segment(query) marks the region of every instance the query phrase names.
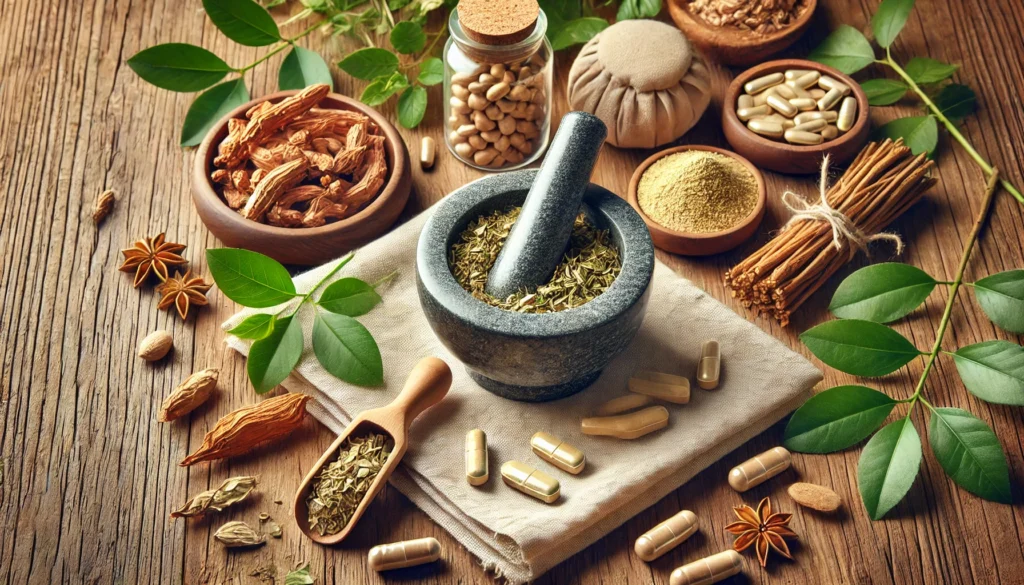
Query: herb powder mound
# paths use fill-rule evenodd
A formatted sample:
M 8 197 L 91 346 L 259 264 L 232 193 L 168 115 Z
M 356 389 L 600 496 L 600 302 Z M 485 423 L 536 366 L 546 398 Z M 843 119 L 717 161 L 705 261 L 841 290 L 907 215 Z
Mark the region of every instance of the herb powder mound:
M 650 219 L 671 230 L 688 233 L 711 233 L 726 230 L 738 224 L 753 212 L 758 196 L 758 183 L 755 177 L 742 163 L 731 157 L 711 152 L 694 150 L 675 153 L 661 158 L 644 171 L 637 188 L 637 197 L 640 208 Z

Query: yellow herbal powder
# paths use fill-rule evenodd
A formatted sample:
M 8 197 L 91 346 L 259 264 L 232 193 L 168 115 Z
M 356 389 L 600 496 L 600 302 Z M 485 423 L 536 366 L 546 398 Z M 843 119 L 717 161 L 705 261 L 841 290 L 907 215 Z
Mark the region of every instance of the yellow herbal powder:
M 641 177 L 637 190 L 638 203 L 645 214 L 656 223 L 674 231 L 690 233 L 710 233 L 726 230 L 738 224 L 754 210 L 758 195 L 758 184 L 756 178 L 742 163 L 731 157 L 711 152 L 694 150 L 675 153 L 663 157 L 647 168 Z

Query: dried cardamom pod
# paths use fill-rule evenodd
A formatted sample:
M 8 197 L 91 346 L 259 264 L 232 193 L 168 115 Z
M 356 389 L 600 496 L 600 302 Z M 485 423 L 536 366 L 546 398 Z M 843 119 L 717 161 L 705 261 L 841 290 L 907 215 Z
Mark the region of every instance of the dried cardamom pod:
M 213 536 L 228 548 L 251 547 L 261 545 L 265 543 L 265 536 L 259 534 L 244 522 L 240 521 L 234 521 L 224 524 Z
M 171 518 L 200 516 L 210 512 L 219 512 L 230 506 L 238 503 L 246 499 L 256 486 L 257 482 L 256 477 L 246 476 L 240 476 L 227 479 L 217 489 L 206 491 L 192 498 L 181 508 L 171 513 Z
M 184 416 L 205 402 L 211 395 L 217 384 L 219 374 L 219 370 L 214 368 L 208 368 L 191 375 L 170 394 L 165 400 L 158 415 L 158 422 L 168 422 Z
M 306 414 L 305 404 L 311 397 L 301 394 L 290 393 L 263 401 L 254 405 L 236 410 L 220 419 L 211 431 L 207 433 L 202 444 L 198 450 L 183 460 L 179 465 L 188 466 L 198 462 L 220 459 L 243 454 L 262 444 L 284 437 L 300 426 Z

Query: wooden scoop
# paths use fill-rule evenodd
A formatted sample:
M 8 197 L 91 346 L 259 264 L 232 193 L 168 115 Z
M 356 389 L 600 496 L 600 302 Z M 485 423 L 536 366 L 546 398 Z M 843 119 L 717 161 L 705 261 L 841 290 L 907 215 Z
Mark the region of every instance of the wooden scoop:
M 346 538 L 397 466 L 407 449 L 408 430 L 413 420 L 425 410 L 441 401 L 449 390 L 452 379 L 451 370 L 445 362 L 437 358 L 428 357 L 421 360 L 411 372 L 402 391 L 394 401 L 387 406 L 363 412 L 344 430 L 320 458 L 303 480 L 295 497 L 294 510 L 296 520 L 301 531 L 315 542 L 326 545 L 337 544 Z M 336 459 L 339 447 L 350 436 L 366 435 L 372 433 L 385 433 L 395 443 L 392 451 L 346 526 L 336 534 L 322 536 L 310 528 L 306 499 L 312 488 L 314 478 L 321 469 Z

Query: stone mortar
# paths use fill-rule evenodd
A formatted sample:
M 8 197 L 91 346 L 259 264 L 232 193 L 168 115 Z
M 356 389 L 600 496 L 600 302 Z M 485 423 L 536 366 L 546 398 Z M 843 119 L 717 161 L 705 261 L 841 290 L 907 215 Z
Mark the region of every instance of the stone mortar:
M 585 213 L 598 228 L 610 230 L 611 240 L 619 250 L 623 269 L 610 288 L 582 307 L 553 313 L 527 314 L 503 310 L 477 300 L 457 283 L 448 265 L 448 252 L 466 226 L 482 214 L 522 204 L 538 172 L 532 169 L 484 177 L 457 190 L 437 204 L 420 235 L 417 252 L 417 278 L 420 301 L 431 327 L 447 348 L 464 363 L 471 377 L 484 388 L 506 398 L 529 401 L 553 400 L 574 394 L 594 382 L 604 367 L 630 344 L 643 321 L 654 264 L 654 249 L 647 227 L 628 203 L 600 186 L 590 184 L 583 199 Z

